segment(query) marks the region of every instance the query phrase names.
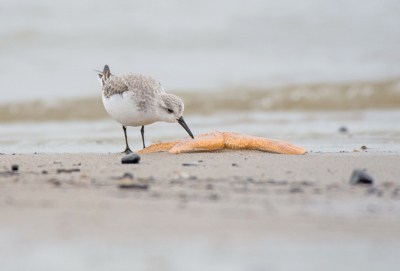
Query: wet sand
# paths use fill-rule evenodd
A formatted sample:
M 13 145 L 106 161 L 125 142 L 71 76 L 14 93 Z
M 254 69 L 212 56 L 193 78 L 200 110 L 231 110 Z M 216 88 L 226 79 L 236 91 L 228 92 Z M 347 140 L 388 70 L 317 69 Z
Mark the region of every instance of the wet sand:
M 330 270 L 340 267 L 362 268 L 369 271 L 378 266 L 391 270 L 400 263 L 398 253 L 400 246 L 400 154 L 383 152 L 327 153 L 310 153 L 303 156 L 278 155 L 256 151 L 223 151 L 219 152 L 172 155 L 166 153 L 142 154 L 140 164 L 121 164 L 122 154 L 0 154 L 0 236 L 2 240 L 0 265 L 13 270 L 23 269 L 29 266 L 34 270 L 69 270 L 85 270 L 89 268 L 123 270 L 136 266 L 138 270 L 226 270 L 262 270 L 272 264 L 275 270 L 316 268 L 332 262 Z M 375 179 L 372 186 L 348 184 L 353 169 L 365 170 Z M 6 173 L 14 163 L 19 165 L 19 170 L 14 173 Z M 133 174 L 133 179 L 121 177 L 126 173 Z M 189 162 L 195 162 L 196 166 L 182 166 Z M 56 173 L 61 169 L 78 171 Z M 55 258 L 48 263 L 48 255 Z M 121 184 L 130 187 L 134 188 L 121 188 Z M 293 260 L 287 263 L 285 256 Z

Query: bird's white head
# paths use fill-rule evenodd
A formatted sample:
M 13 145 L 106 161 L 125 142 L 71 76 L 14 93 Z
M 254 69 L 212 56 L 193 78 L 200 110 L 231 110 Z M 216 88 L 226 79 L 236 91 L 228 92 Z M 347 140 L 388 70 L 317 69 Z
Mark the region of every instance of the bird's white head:
M 193 136 L 189 128 L 186 124 L 183 118 L 184 105 L 181 99 L 173 94 L 169 94 L 163 93 L 164 94 L 160 94 L 160 98 L 158 104 L 158 110 L 159 119 L 163 121 L 171 123 L 176 122 L 178 122 L 189 134 L 193 139 Z
M 182 117 L 184 109 L 184 105 L 181 99 L 173 94 L 168 94 L 164 93 L 160 95 L 158 112 L 159 116 L 162 120 L 163 121 L 171 123 L 176 122 L 177 122 L 180 117 Z

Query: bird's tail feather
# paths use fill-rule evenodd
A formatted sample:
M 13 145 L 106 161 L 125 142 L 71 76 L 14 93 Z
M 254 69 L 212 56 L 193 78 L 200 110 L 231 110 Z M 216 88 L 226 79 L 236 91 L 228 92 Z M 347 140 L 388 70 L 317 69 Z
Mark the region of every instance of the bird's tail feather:
M 111 73 L 108 65 L 105 65 L 103 71 L 103 72 L 98 74 L 99 80 L 102 85 L 103 87 L 105 83 L 112 75 Z

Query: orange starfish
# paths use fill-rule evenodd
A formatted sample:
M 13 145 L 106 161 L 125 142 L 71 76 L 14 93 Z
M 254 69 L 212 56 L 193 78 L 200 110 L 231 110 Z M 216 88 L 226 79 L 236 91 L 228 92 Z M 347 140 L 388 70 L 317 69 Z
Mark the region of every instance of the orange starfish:
M 182 152 L 212 151 L 225 148 L 232 149 L 253 149 L 276 153 L 301 155 L 307 152 L 306 148 L 299 147 L 284 141 L 251 136 L 233 132 L 224 132 L 215 131 L 203 134 L 202 134 L 192 139 L 187 139 L 162 143 L 154 144 L 142 150 L 135 152 L 139 154 L 154 152 L 159 152 L 168 151 L 172 154 L 178 154 Z

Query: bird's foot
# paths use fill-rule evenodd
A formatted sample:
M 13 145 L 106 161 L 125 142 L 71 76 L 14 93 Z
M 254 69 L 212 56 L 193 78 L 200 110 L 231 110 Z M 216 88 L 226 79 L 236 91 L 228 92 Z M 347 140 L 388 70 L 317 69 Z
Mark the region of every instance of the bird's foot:
M 130 148 L 126 148 L 123 152 L 120 153 L 124 153 L 128 155 L 129 154 L 133 153 L 132 149 L 131 151 Z

